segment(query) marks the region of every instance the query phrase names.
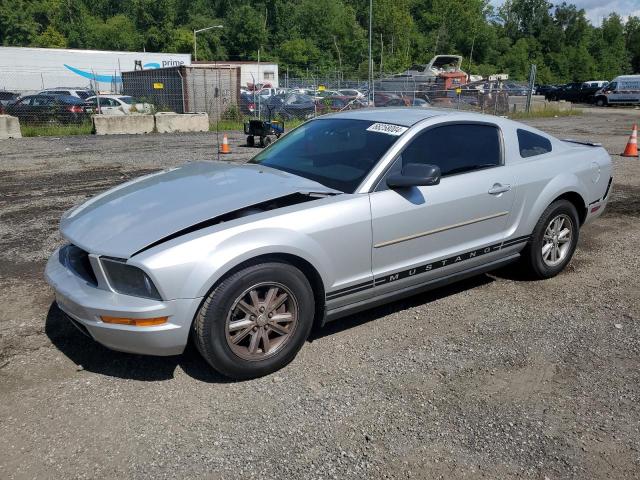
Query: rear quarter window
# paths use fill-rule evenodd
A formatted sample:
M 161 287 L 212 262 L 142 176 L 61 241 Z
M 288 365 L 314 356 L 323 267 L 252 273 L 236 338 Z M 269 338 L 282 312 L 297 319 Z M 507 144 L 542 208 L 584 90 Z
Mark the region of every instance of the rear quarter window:
M 517 134 L 520 156 L 523 158 L 527 158 L 548 153 L 552 151 L 552 143 L 546 138 L 523 129 L 518 129 Z

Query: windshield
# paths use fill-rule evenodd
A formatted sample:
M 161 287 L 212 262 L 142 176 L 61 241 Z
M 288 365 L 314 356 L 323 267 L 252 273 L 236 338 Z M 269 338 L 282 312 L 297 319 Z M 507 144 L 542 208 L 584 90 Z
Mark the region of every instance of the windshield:
M 309 122 L 292 131 L 252 159 L 250 163 L 260 164 L 313 180 L 326 186 L 347 193 L 353 193 L 358 186 L 383 155 L 407 128 L 363 120 L 326 118 Z M 376 127 L 368 130 L 375 123 Z
M 118 97 L 121 101 L 127 104 L 132 104 L 133 102 L 133 98 L 130 96 L 121 96 L 123 97 Z

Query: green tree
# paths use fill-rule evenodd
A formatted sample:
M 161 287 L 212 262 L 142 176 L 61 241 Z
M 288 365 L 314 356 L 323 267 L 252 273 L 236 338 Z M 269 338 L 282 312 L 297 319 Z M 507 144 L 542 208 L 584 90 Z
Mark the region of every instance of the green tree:
M 629 53 L 632 72 L 636 73 L 640 73 L 640 17 L 632 16 L 627 21 L 625 27 L 625 35 L 626 47 Z
M 35 38 L 33 45 L 38 47 L 59 48 L 67 48 L 67 41 L 64 35 L 56 30 L 52 25 L 49 25 L 44 31 Z
M 27 7 L 27 3 L 22 0 L 0 0 L 0 44 L 5 45 L 10 45 L 25 46 L 30 45 L 37 34 L 38 27 L 37 23 L 33 20 Z
M 318 61 L 321 55 L 319 49 L 315 46 L 313 42 L 307 39 L 298 38 L 286 41 L 278 48 L 278 57 L 283 64 L 281 68 L 288 69 L 291 76 L 304 76 L 306 68 L 313 68 Z
M 252 59 L 256 58 L 258 50 L 264 48 L 267 36 L 267 32 L 265 26 L 265 17 L 249 5 L 242 5 L 231 10 L 225 20 L 225 27 L 223 31 L 224 45 L 233 59 Z
M 600 28 L 596 29 L 594 33 L 591 49 L 594 55 L 599 75 L 601 78 L 610 80 L 616 76 L 630 72 L 630 56 L 626 48 L 624 27 L 621 17 L 614 13 L 604 19 Z
M 121 14 L 108 18 L 105 22 L 95 18 L 89 23 L 90 29 L 88 41 L 92 48 L 107 50 L 135 50 L 140 49 L 142 42 L 141 37 L 138 33 L 131 19 Z

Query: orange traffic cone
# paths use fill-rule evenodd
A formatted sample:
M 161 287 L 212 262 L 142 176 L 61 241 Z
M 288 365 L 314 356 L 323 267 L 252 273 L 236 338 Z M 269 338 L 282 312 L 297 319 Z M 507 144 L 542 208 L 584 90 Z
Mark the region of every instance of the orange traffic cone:
M 634 124 L 632 132 L 628 142 L 622 156 L 627 157 L 638 157 L 637 124 Z
M 223 141 L 221 146 L 220 147 L 220 153 L 225 154 L 230 154 L 231 152 L 230 146 L 229 146 L 227 134 L 223 134 Z

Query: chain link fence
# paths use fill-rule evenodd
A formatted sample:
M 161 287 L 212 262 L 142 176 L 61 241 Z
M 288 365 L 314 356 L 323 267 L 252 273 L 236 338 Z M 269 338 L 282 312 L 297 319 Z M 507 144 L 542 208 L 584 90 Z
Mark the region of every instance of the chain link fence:
M 290 77 L 286 74 L 271 82 L 262 82 L 252 88 L 241 83 L 240 66 L 207 64 L 121 72 L 111 83 L 97 83 L 90 79 L 74 88 L 60 87 L 56 77 L 47 82 L 47 72 L 40 72 L 38 88 L 23 89 L 6 87 L 6 85 L 19 86 L 24 82 L 7 72 L 0 72 L 0 112 L 18 117 L 22 125 L 86 127 L 91 125 L 91 115 L 117 115 L 148 114 L 167 111 L 179 113 L 208 112 L 211 124 L 221 120 L 239 124 L 251 119 L 277 119 L 285 122 L 302 121 L 329 113 L 364 108 L 406 107 L 421 108 L 445 108 L 503 115 L 509 112 L 509 91 L 496 84 L 488 84 L 477 86 L 455 85 L 448 88 L 438 82 L 420 84 L 407 79 L 395 82 L 375 81 L 371 88 L 366 80 L 355 78 L 345 78 L 338 72 L 325 76 Z

